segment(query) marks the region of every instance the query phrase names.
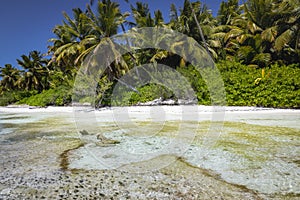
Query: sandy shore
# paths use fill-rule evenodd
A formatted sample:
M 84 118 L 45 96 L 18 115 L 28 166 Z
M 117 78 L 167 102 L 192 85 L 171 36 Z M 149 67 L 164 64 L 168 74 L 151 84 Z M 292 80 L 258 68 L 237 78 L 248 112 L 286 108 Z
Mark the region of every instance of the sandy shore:
M 69 112 L 80 111 L 80 110 L 84 111 L 107 112 L 111 112 L 115 110 L 125 109 L 130 112 L 147 112 L 152 109 L 162 109 L 166 112 L 171 113 L 180 113 L 184 110 L 192 111 L 197 112 L 261 112 L 268 112 L 268 113 L 272 112 L 276 113 L 281 112 L 299 112 L 300 114 L 300 109 L 287 109 L 265 108 L 260 107 L 228 106 L 224 107 L 195 105 L 189 106 L 142 106 L 120 107 L 108 107 L 97 109 L 90 107 L 74 107 L 70 106 L 60 107 L 53 106 L 45 107 L 38 107 L 22 105 L 12 105 L 10 106 L 0 106 L 0 112 L 17 113 L 25 113 L 42 112 L 46 112 L 50 113 L 55 112 Z
M 270 108 L 248 107 L 237 107 L 231 106 L 221 107 L 194 105 L 196 106 L 143 106 L 121 107 L 108 107 L 99 109 L 95 109 L 90 107 L 55 107 L 51 106 L 43 108 L 24 106 L 16 106 L 0 107 L 0 113 L 24 113 L 30 115 L 30 113 L 36 113 L 37 115 L 40 113 L 53 115 L 62 114 L 69 114 L 74 122 L 74 119 L 80 129 L 80 124 L 86 119 L 96 118 L 96 121 L 90 121 L 90 123 L 98 122 L 139 121 L 151 120 L 152 121 L 170 121 L 174 120 L 189 121 L 217 121 L 222 122 L 226 121 L 245 122 L 252 124 L 272 126 L 280 126 L 300 129 L 300 109 L 278 109 Z

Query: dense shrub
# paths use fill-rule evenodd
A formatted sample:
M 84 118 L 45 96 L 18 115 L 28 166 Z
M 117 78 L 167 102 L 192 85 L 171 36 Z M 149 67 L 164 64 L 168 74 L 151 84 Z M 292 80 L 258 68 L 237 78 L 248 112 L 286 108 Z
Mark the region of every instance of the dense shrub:
M 125 92 L 119 91 L 114 91 L 114 95 L 112 99 L 113 100 L 112 105 L 117 105 L 121 106 L 128 105 L 135 105 L 140 102 L 141 103 L 142 103 L 154 100 L 159 98 L 166 99 L 172 98 L 174 95 L 172 91 L 161 85 L 152 83 L 151 84 L 147 84 L 138 88 L 135 88 L 138 90 L 136 91 L 131 90 L 124 93 Z
M 0 106 L 6 106 L 10 104 L 14 103 L 23 99 L 27 97 L 29 97 L 37 93 L 37 91 L 4 91 L 0 96 Z
M 237 62 L 223 61 L 216 64 L 216 65 L 220 72 L 224 83 L 226 94 L 226 101 L 228 106 L 252 106 L 267 107 L 290 108 L 300 108 L 300 70 L 299 65 L 290 65 L 288 66 L 275 64 L 265 68 L 261 69 L 250 67 Z M 206 105 L 211 105 L 210 93 L 205 82 L 198 71 L 191 65 L 187 67 L 178 67 L 177 70 L 188 79 L 197 96 L 199 104 Z
M 62 106 L 70 104 L 72 99 L 72 92 L 71 88 L 65 86 L 61 86 L 54 89 L 52 89 L 46 90 L 41 93 L 25 98 L 18 102 L 20 104 L 26 104 L 32 106 L 39 106 L 43 107 L 51 105 L 60 106 Z
M 195 92 L 197 97 L 198 103 L 198 104 L 205 105 L 210 105 L 211 103 L 210 94 L 207 85 L 204 80 L 201 76 L 200 73 L 194 66 L 190 65 L 186 67 L 178 67 L 177 70 L 178 71 L 184 76 L 186 77 L 191 86 Z
M 217 64 L 218 67 L 221 72 L 224 81 L 228 106 L 229 105 L 240 106 L 257 106 L 268 107 L 291 108 L 300 108 L 300 81 L 299 79 L 300 69 L 298 65 L 280 66 L 276 64 L 263 69 L 252 68 L 238 63 L 224 61 Z

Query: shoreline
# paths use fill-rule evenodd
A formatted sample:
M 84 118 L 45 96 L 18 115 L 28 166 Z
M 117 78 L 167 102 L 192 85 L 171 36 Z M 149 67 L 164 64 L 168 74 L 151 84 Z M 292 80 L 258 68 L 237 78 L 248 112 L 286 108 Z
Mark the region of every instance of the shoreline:
M 113 107 L 105 107 L 97 109 L 91 107 L 85 106 L 79 107 L 81 106 L 57 106 L 39 107 L 24 105 L 11 105 L 7 106 L 0 106 L 0 112 L 15 113 L 24 113 L 43 112 L 50 113 L 54 112 L 65 113 L 79 111 L 95 111 L 98 113 L 120 109 L 123 110 L 127 110 L 130 112 L 134 112 L 141 111 L 139 112 L 148 111 L 152 108 L 163 108 L 165 112 L 178 113 L 184 108 L 197 108 L 196 112 L 210 112 L 208 113 L 217 112 L 299 112 L 300 114 L 300 109 L 286 108 L 270 108 L 262 107 L 240 106 L 216 106 L 194 105 L 168 105 L 146 106 L 135 106 Z
M 120 107 L 106 107 L 98 109 L 95 109 L 91 107 L 70 107 L 60 107 L 50 106 L 45 108 L 15 107 L 0 107 L 0 115 L 11 114 L 24 114 L 29 116 L 33 115 L 38 119 L 49 116 L 60 116 L 66 118 L 68 118 L 70 123 L 79 123 L 78 126 L 85 126 L 89 123 L 103 122 L 121 124 L 124 122 L 129 122 L 134 124 L 137 122 L 148 121 L 158 122 L 177 121 L 191 121 L 204 122 L 202 121 L 218 122 L 220 129 L 223 125 L 221 124 L 227 121 L 247 123 L 256 125 L 286 127 L 300 129 L 299 120 L 300 122 L 300 109 L 279 109 L 255 107 L 240 107 L 234 106 L 218 107 L 198 105 L 182 105 L 170 106 L 165 105 L 161 106 L 142 106 Z

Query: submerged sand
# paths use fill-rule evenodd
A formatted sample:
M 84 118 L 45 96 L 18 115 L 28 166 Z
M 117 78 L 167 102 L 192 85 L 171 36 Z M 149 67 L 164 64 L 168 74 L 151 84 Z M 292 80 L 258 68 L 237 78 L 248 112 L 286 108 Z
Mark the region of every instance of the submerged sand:
M 71 160 L 75 157 L 82 156 L 78 151 L 86 145 L 91 138 L 83 139 L 78 133 L 78 124 L 74 115 L 74 108 L 70 107 L 27 108 L 12 108 L 0 107 L 0 113 L 2 130 L 10 130 L 0 133 L 0 150 L 1 154 L 0 169 L 0 199 L 283 199 L 298 199 L 300 194 L 296 192 L 278 193 L 264 193 L 241 184 L 226 181 L 218 171 L 195 165 L 187 159 L 173 154 L 161 155 L 141 162 L 124 165 L 120 168 L 90 168 L 73 164 L 81 159 Z M 296 130 L 295 134 L 287 139 L 295 139 L 293 146 L 298 142 L 297 129 L 299 132 L 299 118 L 300 114 L 299 110 L 288 110 L 245 107 L 225 107 L 224 121 L 243 122 L 260 125 L 293 128 L 290 130 Z M 115 129 L 109 126 L 115 119 L 115 111 L 121 108 L 107 108 L 95 111 L 97 118 L 97 122 L 101 124 L 105 133 Z M 152 107 L 133 107 L 126 108 L 130 115 L 130 119 L 138 121 L 140 125 L 149 119 L 149 111 Z M 166 106 L 162 108 L 168 114 L 163 118 L 167 121 L 180 120 L 182 115 L 182 106 Z M 213 107 L 199 106 L 197 112 L 199 116 L 198 121 L 206 121 L 211 119 Z M 170 164 L 163 167 L 151 168 L 152 170 L 144 170 L 142 169 L 158 163 L 164 160 L 173 160 Z M 299 170 L 294 180 L 296 187 L 299 174 Z M 296 150 L 294 157 L 299 155 Z M 265 117 L 271 114 L 272 118 Z M 81 110 L 86 111 L 86 107 Z M 137 174 L 133 172 L 137 169 Z

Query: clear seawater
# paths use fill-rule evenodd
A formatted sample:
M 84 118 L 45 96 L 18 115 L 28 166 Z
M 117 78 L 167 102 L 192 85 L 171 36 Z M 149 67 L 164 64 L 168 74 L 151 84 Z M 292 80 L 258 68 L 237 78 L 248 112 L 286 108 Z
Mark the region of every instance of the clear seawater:
M 168 154 L 174 155 L 182 158 L 193 166 L 206 169 L 212 171 L 227 182 L 245 186 L 258 192 L 270 194 L 293 194 L 300 195 L 300 110 L 248 109 L 236 109 L 228 108 L 225 113 L 221 128 L 215 130 L 210 121 L 211 117 L 207 110 L 202 110 L 197 121 L 180 121 L 180 113 L 174 112 L 167 113 L 164 122 L 151 121 L 151 114 L 144 112 L 133 112 L 130 116 L 130 123 L 117 121 L 111 110 L 99 111 L 88 115 L 82 114 L 74 118 L 74 113 L 48 113 L 44 112 L 26 113 L 0 113 L 0 140 L 5 136 L 21 131 L 26 135 L 26 130 L 42 131 L 54 129 L 61 132 L 74 132 L 74 137 L 81 138 L 85 145 L 70 152 L 69 159 L 69 169 L 116 169 L 133 164 L 145 162 L 157 157 Z M 109 139 L 120 141 L 119 145 L 97 146 L 96 134 L 100 133 Z M 159 165 L 151 166 L 146 170 L 154 170 L 173 163 L 162 161 Z M 82 137 L 77 133 L 84 129 L 88 130 L 90 135 Z M 48 134 L 45 139 L 53 137 Z M 144 170 L 133 168 L 133 171 Z M 79 116 L 86 116 L 81 118 Z

